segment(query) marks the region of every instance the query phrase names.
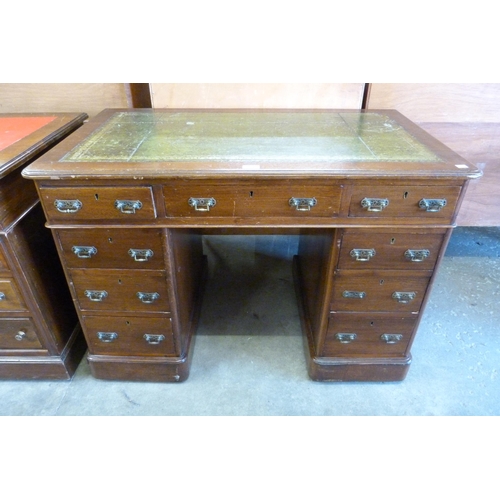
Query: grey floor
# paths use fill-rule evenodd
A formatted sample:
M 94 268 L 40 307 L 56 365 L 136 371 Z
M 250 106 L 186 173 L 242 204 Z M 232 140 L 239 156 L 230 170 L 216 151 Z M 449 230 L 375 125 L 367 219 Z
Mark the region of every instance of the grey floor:
M 441 266 L 412 350 L 413 360 L 406 381 L 395 383 L 322 383 L 309 380 L 306 370 L 302 339 L 292 280 L 291 259 L 297 242 L 294 237 L 251 236 L 239 237 L 213 236 L 204 240 L 209 259 L 209 275 L 190 375 L 187 381 L 177 384 L 100 381 L 92 377 L 84 359 L 71 381 L 0 381 L 0 416 L 234 416 L 238 415 L 299 416 L 500 416 L 500 228 L 457 228 L 454 233 Z

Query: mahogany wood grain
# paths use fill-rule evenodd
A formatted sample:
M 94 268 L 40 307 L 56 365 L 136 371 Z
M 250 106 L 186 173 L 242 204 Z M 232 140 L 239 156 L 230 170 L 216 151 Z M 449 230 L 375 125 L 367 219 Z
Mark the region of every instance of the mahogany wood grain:
M 171 318 L 142 316 L 128 317 L 104 317 L 84 315 L 83 322 L 90 353 L 102 355 L 143 356 L 176 356 L 180 354 L 175 347 L 171 324 Z M 98 333 L 116 335 L 101 341 Z M 144 335 L 156 336 L 157 338 L 148 342 Z
M 415 315 L 402 315 L 378 313 L 374 314 L 364 313 L 353 315 L 349 313 L 337 313 L 330 316 L 326 337 L 322 350 L 317 354 L 327 357 L 373 357 L 375 353 L 381 357 L 405 357 L 408 352 L 409 343 L 413 334 L 416 321 Z M 399 336 L 388 341 L 384 340 L 383 335 Z M 352 335 L 356 335 L 353 340 L 342 338 L 342 335 Z

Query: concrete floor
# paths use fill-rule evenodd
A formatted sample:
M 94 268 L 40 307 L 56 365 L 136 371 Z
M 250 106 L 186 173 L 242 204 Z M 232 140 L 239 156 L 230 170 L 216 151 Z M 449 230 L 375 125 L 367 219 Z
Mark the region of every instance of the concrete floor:
M 395 383 L 321 383 L 308 380 L 299 321 L 292 280 L 291 261 L 297 243 L 295 237 L 209 237 L 204 242 L 209 259 L 209 275 L 190 375 L 187 381 L 177 384 L 101 381 L 93 378 L 84 359 L 71 381 L 0 381 L 0 416 L 207 416 L 263 415 L 346 416 L 422 416 L 431 415 L 454 416 L 500 416 L 500 306 L 500 228 L 457 228 L 454 233 L 441 266 L 412 350 L 413 360 L 406 381 Z

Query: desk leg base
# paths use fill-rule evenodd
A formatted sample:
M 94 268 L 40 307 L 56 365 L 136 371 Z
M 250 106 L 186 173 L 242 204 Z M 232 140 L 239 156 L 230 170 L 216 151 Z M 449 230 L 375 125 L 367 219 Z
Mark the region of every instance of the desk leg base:
M 93 377 L 98 379 L 128 381 L 151 382 L 182 382 L 188 378 L 191 360 L 191 348 L 189 356 L 182 358 L 153 358 L 149 359 L 142 357 L 125 357 L 94 355 L 88 354 L 87 359 Z
M 351 381 L 366 382 L 396 382 L 404 380 L 407 374 L 411 362 L 411 358 L 395 359 L 352 359 L 346 360 L 342 359 L 322 358 L 308 356 L 308 372 L 311 379 L 315 381 L 347 382 Z
M 0 379 L 19 380 L 70 380 L 73 376 L 86 351 L 87 347 L 79 323 L 75 328 L 61 355 L 57 356 L 45 355 L 39 356 L 35 354 L 27 356 L 0 356 Z

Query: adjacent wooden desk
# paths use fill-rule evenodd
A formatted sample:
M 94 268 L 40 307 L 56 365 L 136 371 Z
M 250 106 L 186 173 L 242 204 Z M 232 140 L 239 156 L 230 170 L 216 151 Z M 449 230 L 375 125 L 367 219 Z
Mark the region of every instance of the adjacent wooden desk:
M 45 219 L 34 184 L 21 176 L 21 169 L 59 142 L 69 134 L 82 125 L 88 115 L 55 113 L 51 114 L 0 114 L 0 378 L 27 379 L 67 379 L 71 377 L 84 354 L 86 346 L 71 299 L 51 233 L 45 226 Z
M 294 266 L 310 376 L 316 380 L 403 380 L 411 362 L 410 349 L 434 276 L 454 223 L 468 180 L 480 176 L 478 170 L 395 111 L 221 110 L 105 110 L 63 143 L 24 170 L 22 175 L 35 181 L 49 225 L 52 230 L 89 347 L 88 359 L 93 375 L 99 378 L 153 381 L 179 381 L 188 377 L 192 340 L 198 316 L 204 270 L 201 238 L 204 232 L 294 232 L 300 234 L 299 251 Z

